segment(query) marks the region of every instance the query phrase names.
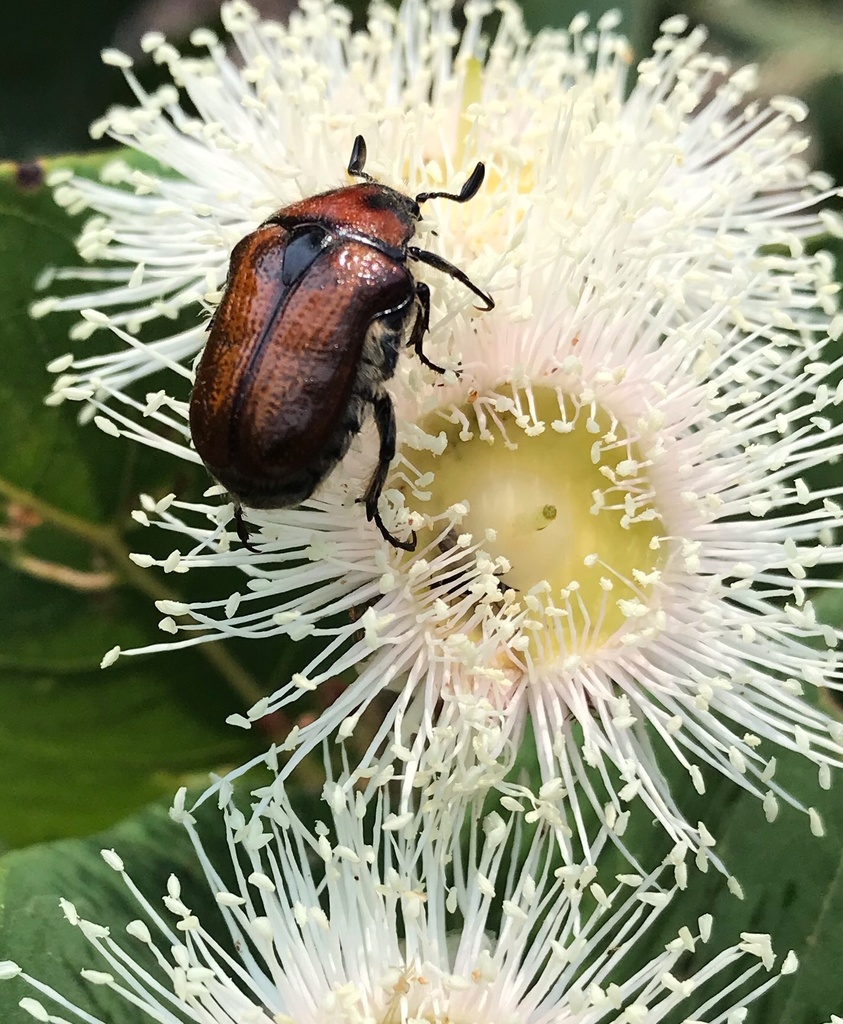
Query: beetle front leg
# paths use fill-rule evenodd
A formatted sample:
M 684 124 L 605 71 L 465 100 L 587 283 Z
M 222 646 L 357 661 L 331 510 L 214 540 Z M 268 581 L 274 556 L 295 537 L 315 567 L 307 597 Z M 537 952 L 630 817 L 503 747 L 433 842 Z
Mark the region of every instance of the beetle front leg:
M 396 448 L 396 425 L 393 404 L 389 394 L 383 393 L 371 400 L 375 422 L 379 434 L 380 444 L 378 462 L 365 495 L 366 514 L 369 521 L 374 521 L 383 536 L 392 546 L 408 551 L 415 550 L 417 542 L 416 533 L 412 532 L 410 541 L 399 540 L 386 529 L 378 510 L 378 504 Z
M 427 358 L 423 350 L 423 340 L 429 329 L 430 309 L 430 289 L 425 283 L 417 282 L 415 286 L 415 290 L 419 308 L 408 343 L 415 351 L 419 359 L 424 365 L 441 374 L 445 373 L 446 369 L 434 363 Z

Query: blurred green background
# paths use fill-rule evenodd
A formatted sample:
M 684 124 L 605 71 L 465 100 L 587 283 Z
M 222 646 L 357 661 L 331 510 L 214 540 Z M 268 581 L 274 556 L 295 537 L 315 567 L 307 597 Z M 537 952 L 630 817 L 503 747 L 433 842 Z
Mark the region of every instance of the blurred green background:
M 103 47 L 116 46 L 137 58 L 141 71 L 155 78 L 158 72 L 138 46 L 144 31 L 163 30 L 173 42 L 186 40 L 194 26 L 219 24 L 218 0 L 32 0 L 11 5 L 5 15 L 0 66 L 0 155 L 13 159 L 28 159 L 42 155 L 90 149 L 86 127 L 111 103 L 128 99 L 119 74 L 101 65 L 97 55 Z M 811 102 L 819 151 L 816 160 L 829 170 L 839 170 L 843 159 L 843 133 L 839 128 L 843 77 L 843 4 L 838 0 L 688 0 L 682 4 L 643 0 L 626 0 L 620 3 L 571 0 L 526 0 L 522 5 L 532 30 L 545 25 L 564 26 L 578 10 L 590 10 L 595 16 L 612 7 L 623 11 L 625 29 L 640 56 L 647 50 L 663 17 L 682 12 L 711 29 L 711 48 L 740 62 L 753 61 L 761 65 L 761 90 L 799 95 Z M 291 7 L 290 0 L 258 0 L 255 4 L 266 17 L 284 18 Z M 347 4 L 361 22 L 366 4 L 354 0 Z

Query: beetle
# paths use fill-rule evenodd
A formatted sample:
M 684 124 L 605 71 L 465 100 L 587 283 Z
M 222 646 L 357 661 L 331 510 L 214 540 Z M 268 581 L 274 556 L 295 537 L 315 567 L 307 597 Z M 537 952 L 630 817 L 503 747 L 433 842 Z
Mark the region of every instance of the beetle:
M 485 178 L 484 164 L 478 163 L 459 193 L 424 192 L 412 197 L 378 182 L 364 170 L 367 150 L 363 136 L 356 136 L 347 170 L 363 181 L 315 195 L 278 210 L 234 247 L 221 301 L 209 324 L 209 338 L 199 361 L 190 400 L 189 423 L 195 449 L 211 474 L 228 490 L 235 503 L 235 526 L 242 543 L 253 551 L 241 505 L 265 509 L 293 507 L 308 498 L 344 456 L 370 408 L 379 434 L 379 458 L 363 497 L 367 516 L 392 546 L 413 551 L 417 537 L 404 541 L 390 534 L 382 520 L 377 506 L 397 444 L 394 408 L 384 384 L 394 373 L 400 348 L 406 342 L 426 367 L 445 372 L 424 354 L 423 343 L 429 327 L 430 295 L 428 285 L 414 279 L 407 262 L 418 261 L 452 276 L 483 300 L 485 311 L 494 308 L 494 300 L 444 257 L 409 244 L 421 216 L 420 204 L 439 197 L 463 203 L 475 196 Z

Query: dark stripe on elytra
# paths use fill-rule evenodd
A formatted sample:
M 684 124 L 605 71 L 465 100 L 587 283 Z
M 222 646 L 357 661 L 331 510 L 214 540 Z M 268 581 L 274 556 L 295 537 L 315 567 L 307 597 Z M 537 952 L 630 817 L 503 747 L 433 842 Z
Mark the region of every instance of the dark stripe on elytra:
M 229 443 L 232 449 L 237 448 L 237 440 L 244 410 L 259 373 L 260 368 L 268 346 L 267 342 L 284 312 L 290 299 L 297 291 L 309 272 L 311 268 L 286 290 L 281 301 L 272 316 L 268 318 L 259 340 L 254 346 L 248 362 L 244 370 L 232 404 L 229 426 Z M 323 257 L 339 247 L 339 244 L 326 246 L 310 266 L 315 268 Z

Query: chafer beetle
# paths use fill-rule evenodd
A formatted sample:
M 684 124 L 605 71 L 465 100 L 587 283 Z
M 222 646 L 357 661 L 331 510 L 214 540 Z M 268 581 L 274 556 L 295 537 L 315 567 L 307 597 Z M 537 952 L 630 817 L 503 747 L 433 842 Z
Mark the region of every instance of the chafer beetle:
M 347 172 L 364 182 L 321 193 L 280 209 L 234 247 L 223 296 L 209 327 L 209 338 L 198 365 L 188 418 L 195 448 L 208 470 L 233 496 L 238 536 L 251 548 L 241 505 L 266 509 L 293 507 L 309 497 L 346 452 L 368 408 L 372 408 L 380 440 L 379 460 L 364 495 L 367 516 L 393 546 L 413 551 L 417 539 L 403 541 L 390 534 L 379 515 L 378 502 L 395 451 L 396 431 L 393 403 L 383 384 L 394 374 L 399 350 L 405 339 L 426 366 L 444 372 L 426 357 L 422 345 L 429 325 L 430 293 L 427 285 L 414 279 L 406 263 L 412 259 L 449 274 L 474 292 L 490 311 L 495 303 L 459 269 L 437 254 L 409 245 L 420 217 L 420 204 L 437 197 L 465 203 L 476 194 L 484 179 L 484 165 L 479 162 L 459 193 L 424 192 L 413 198 L 378 182 L 365 172 L 366 147 L 362 136 L 356 136 Z

